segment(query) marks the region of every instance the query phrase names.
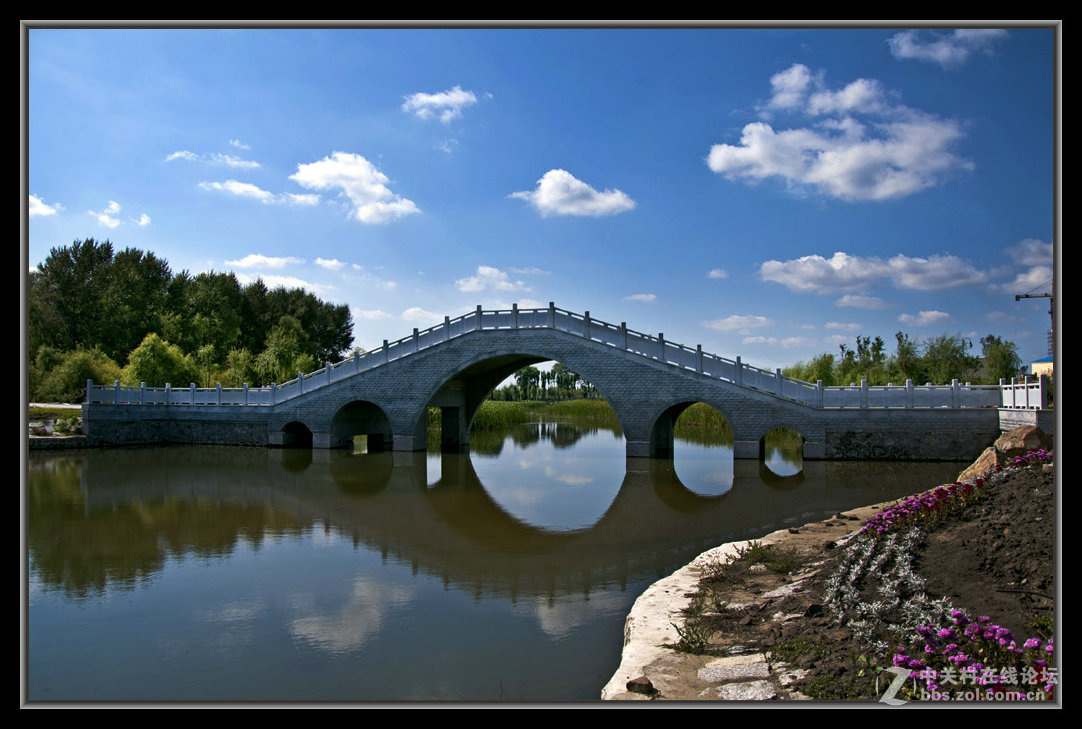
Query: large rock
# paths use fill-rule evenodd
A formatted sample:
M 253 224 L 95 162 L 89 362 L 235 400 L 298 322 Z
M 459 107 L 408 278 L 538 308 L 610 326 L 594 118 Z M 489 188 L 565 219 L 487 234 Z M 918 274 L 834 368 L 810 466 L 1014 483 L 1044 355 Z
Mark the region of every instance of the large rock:
M 1022 426 L 1003 434 L 996 440 L 994 445 L 996 449 L 1007 458 L 1012 458 L 1023 455 L 1027 452 L 1040 449 L 1050 450 L 1054 447 L 1052 437 L 1036 426 Z
M 985 476 L 995 471 L 998 466 L 1002 466 L 1006 464 L 1008 459 L 994 447 L 987 447 L 977 460 L 958 475 L 957 482 L 972 482 L 977 478 Z

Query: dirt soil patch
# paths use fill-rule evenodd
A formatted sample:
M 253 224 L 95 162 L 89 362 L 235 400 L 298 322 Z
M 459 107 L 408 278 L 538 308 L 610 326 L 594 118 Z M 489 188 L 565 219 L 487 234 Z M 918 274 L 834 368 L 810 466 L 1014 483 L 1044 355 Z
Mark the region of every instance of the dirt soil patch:
M 883 670 L 892 666 L 895 652 L 907 648 L 913 656 L 915 633 L 900 629 L 909 598 L 885 605 L 875 574 L 848 582 L 863 605 L 880 601 L 873 618 L 833 610 L 827 594 L 836 589 L 844 562 L 860 542 L 859 528 L 889 505 L 879 505 L 849 512 L 793 530 L 769 544 L 752 542 L 738 550 L 738 559 L 703 564 L 699 586 L 683 616 L 672 653 L 649 667 L 658 678 L 642 698 L 685 700 L 698 699 L 799 699 L 877 701 L 895 676 Z M 988 623 L 1009 629 L 1020 647 L 1027 638 L 1050 639 L 1054 604 L 1055 488 L 1051 464 L 1002 472 L 989 480 L 965 507 L 925 528 L 910 542 L 897 537 L 923 601 L 960 610 L 973 619 L 985 615 Z M 743 665 L 742 686 L 748 693 L 728 691 L 717 685 L 718 670 L 737 671 Z M 886 572 L 889 561 L 873 562 L 870 572 Z M 763 664 L 752 671 L 752 656 Z M 750 681 L 755 670 L 763 674 Z

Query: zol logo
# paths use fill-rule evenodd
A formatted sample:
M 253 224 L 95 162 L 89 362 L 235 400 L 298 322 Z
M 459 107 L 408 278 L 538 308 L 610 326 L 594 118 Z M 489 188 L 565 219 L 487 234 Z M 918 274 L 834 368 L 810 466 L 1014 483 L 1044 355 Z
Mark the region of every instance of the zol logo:
M 895 698 L 896 693 L 900 690 L 909 674 L 909 670 L 899 666 L 884 668 L 884 672 L 894 673 L 895 677 L 880 699 L 879 702 L 894 706 L 903 705 L 909 701 L 903 699 Z M 876 691 L 878 691 L 878 676 L 876 682 Z

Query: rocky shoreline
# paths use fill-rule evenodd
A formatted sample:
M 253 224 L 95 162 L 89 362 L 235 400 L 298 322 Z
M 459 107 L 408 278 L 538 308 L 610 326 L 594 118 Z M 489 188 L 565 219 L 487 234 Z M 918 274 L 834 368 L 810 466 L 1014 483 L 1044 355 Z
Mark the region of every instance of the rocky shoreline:
M 855 656 L 853 635 L 820 616 L 822 586 L 832 558 L 869 522 L 895 502 L 887 502 L 837 514 L 834 518 L 776 532 L 757 540 L 725 544 L 703 553 L 685 567 L 650 586 L 635 602 L 626 620 L 621 665 L 601 692 L 602 700 L 751 701 L 812 699 L 799 689 L 814 667 L 822 674 L 825 669 L 807 656 L 795 659 L 774 648 L 785 642 L 832 643 L 836 655 L 844 643 L 847 652 Z M 954 537 L 947 550 L 973 553 L 974 566 L 945 565 L 951 587 L 933 573 L 928 582 L 958 598 L 982 603 L 968 607 L 992 612 L 994 602 L 986 593 L 1024 593 L 1036 590 L 1000 589 L 976 582 L 986 579 L 986 564 L 1010 557 L 1027 564 L 1014 570 L 1017 582 L 1006 582 L 1001 569 L 995 583 L 1052 590 L 1050 575 L 1034 576 L 1031 554 L 1004 550 L 1003 541 L 1052 542 L 1052 465 L 1045 465 L 1041 474 L 1027 473 L 1023 490 L 1004 500 L 1020 506 L 1034 493 L 1045 494 L 1039 499 L 1040 515 L 1000 513 L 988 517 L 989 507 L 979 509 L 947 536 L 936 534 L 939 543 Z M 764 570 L 730 579 L 722 589 L 723 601 L 712 593 L 713 629 L 698 635 L 687 616 L 694 610 L 701 610 L 703 580 L 719 575 L 721 570 L 752 549 L 773 549 L 776 553 L 808 555 L 808 561 L 790 573 L 777 574 Z M 992 474 L 1017 455 L 1039 448 L 1051 448 L 1051 439 L 1036 428 L 1019 428 L 1001 438 L 958 477 L 963 482 Z M 693 651 L 677 651 L 669 647 L 695 640 L 702 642 Z M 841 684 L 854 678 L 844 676 L 850 666 L 838 665 L 834 670 Z M 874 694 L 870 675 L 864 700 L 871 701 Z M 1048 611 L 1052 602 L 1027 596 Z M 1024 527 L 1041 529 L 1039 538 L 1026 532 L 1019 533 Z M 1001 537 L 994 530 L 1009 522 Z M 993 535 L 979 545 L 983 531 Z M 832 676 L 819 676 L 828 684 Z M 1039 488 L 1042 477 L 1048 488 Z

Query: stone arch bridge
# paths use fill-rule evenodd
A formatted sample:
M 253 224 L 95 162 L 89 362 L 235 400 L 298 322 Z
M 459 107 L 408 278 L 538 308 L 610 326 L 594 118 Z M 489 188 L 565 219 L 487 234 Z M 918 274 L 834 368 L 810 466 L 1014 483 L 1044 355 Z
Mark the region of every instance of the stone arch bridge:
M 974 457 L 1000 433 L 1000 408 L 1037 409 L 1044 405 L 1043 384 L 976 386 L 966 384 L 827 387 L 804 382 L 702 351 L 667 341 L 662 334 L 648 335 L 550 305 L 542 309 L 476 310 L 364 353 L 281 384 L 260 388 L 133 387 L 89 385 L 82 416 L 91 445 L 164 442 L 254 445 L 309 445 L 316 448 L 346 447 L 356 435 L 368 435 L 368 444 L 406 452 L 425 449 L 428 407 L 441 408 L 444 449 L 457 450 L 468 446 L 469 425 L 488 392 L 519 368 L 556 359 L 594 385 L 611 405 L 623 429 L 628 457 L 654 457 L 672 454 L 674 420 L 688 406 L 699 401 L 719 409 L 733 429 L 735 458 L 760 458 L 764 434 L 777 427 L 792 428 L 804 438 L 804 459 L 889 459 L 954 460 Z

